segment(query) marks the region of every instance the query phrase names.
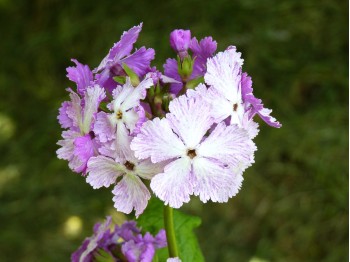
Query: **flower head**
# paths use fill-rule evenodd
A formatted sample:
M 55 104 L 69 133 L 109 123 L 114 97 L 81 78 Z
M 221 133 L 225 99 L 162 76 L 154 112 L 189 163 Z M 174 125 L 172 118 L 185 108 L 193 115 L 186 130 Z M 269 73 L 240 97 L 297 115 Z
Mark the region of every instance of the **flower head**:
M 132 221 L 126 221 L 120 226 L 116 225 L 112 227 L 112 221 L 111 217 L 107 217 L 106 222 L 101 224 L 99 223 L 95 224 L 94 229 L 94 234 L 90 237 L 85 239 L 83 243 L 78 250 L 73 253 L 71 257 L 72 262 L 87 262 L 94 261 L 101 251 L 102 250 L 114 260 L 119 261 L 122 259 L 122 261 L 137 262 L 142 261 L 147 262 L 151 262 L 154 256 L 156 249 L 162 248 L 167 245 L 166 241 L 165 230 L 160 230 L 158 234 L 154 237 L 148 232 L 144 235 L 141 234 L 141 230 L 136 226 L 136 222 Z
M 239 177 L 242 173 L 233 173 L 240 166 L 248 167 L 253 161 L 253 154 L 256 149 L 247 132 L 235 125 L 227 126 L 223 123 L 219 123 L 207 137 L 206 133 L 212 128 L 214 122 L 209 114 L 202 114 L 211 110 L 210 104 L 200 97 L 194 98 L 188 98 L 183 95 L 171 102 L 169 106 L 170 112 L 164 119 L 157 118 L 144 124 L 139 134 L 133 139 L 131 147 L 135 152 L 136 157 L 142 159 L 150 157 L 154 164 L 165 160 L 169 161 L 162 172 L 153 177 L 151 181 L 151 188 L 160 199 L 171 206 L 177 208 L 190 200 L 190 194 L 198 195 L 203 202 L 207 202 L 209 199 L 215 202 L 225 202 L 237 193 L 240 187 Z

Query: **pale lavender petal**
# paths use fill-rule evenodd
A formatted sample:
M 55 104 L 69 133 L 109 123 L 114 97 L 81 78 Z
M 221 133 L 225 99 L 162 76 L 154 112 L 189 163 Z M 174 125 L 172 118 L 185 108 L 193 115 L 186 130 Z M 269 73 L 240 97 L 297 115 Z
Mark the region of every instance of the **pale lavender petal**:
M 188 98 L 184 95 L 177 98 L 170 102 L 169 107 L 170 113 L 167 114 L 166 117 L 169 121 L 171 127 L 174 131 L 183 141 L 187 147 L 191 148 L 195 148 L 201 140 L 213 123 L 213 120 L 208 112 L 211 110 L 211 105 L 207 103 L 204 99 L 198 99 Z
M 126 126 L 130 131 L 130 133 L 133 133 L 135 128 L 136 128 L 139 118 L 139 116 L 137 112 L 133 109 L 123 113 L 123 120 Z
M 124 86 L 119 86 L 113 90 L 112 94 L 113 98 L 112 102 L 107 106 L 111 111 L 115 111 L 116 112 L 120 109 L 122 104 L 133 91 L 134 88 L 129 81 L 128 84 L 122 85 Z
M 241 162 L 245 162 L 248 166 L 252 163 L 254 152 L 256 149 L 255 145 L 250 138 L 246 130 L 235 125 L 226 126 L 223 122 L 220 122 L 212 132 L 201 144 L 197 150 L 197 154 L 204 157 L 217 160 L 223 163 L 234 166 Z
M 71 90 L 72 89 L 67 89 L 70 93 L 71 102 L 67 105 L 66 111 L 67 115 L 72 121 L 73 126 L 78 128 L 81 129 L 82 125 L 82 105 L 81 100 L 78 94 Z
M 164 167 L 170 162 L 166 161 L 165 161 L 157 163 L 152 163 L 150 159 L 146 159 L 139 162 L 137 166 L 135 166 L 135 173 L 136 173 L 141 177 L 144 179 L 150 179 L 156 175 L 164 172 Z
M 70 128 L 73 126 L 73 122 L 71 118 L 69 117 L 67 113 L 67 109 L 71 107 L 71 102 L 65 101 L 65 103 L 64 101 L 59 109 L 59 114 L 57 118 L 62 128 Z
M 165 204 L 175 208 L 179 208 L 185 203 L 190 202 L 190 196 L 193 192 L 193 183 L 191 179 L 191 163 L 189 158 L 180 158 L 168 164 L 164 169 L 164 173 L 159 174 L 153 177 L 151 181 L 151 188 L 158 198 L 160 198 Z
M 234 49 L 231 49 L 224 52 L 220 52 L 215 56 L 213 58 L 209 58 L 207 62 L 207 71 L 204 77 L 207 84 L 211 86 L 215 89 L 230 101 L 235 103 L 239 103 L 242 99 L 241 94 L 241 68 L 243 64 L 243 59 L 241 59 L 241 54 Z
M 67 75 L 68 79 L 76 83 L 78 93 L 82 95 L 84 94 L 86 89 L 90 84 L 93 80 L 93 75 L 88 65 L 84 65 L 80 63 L 75 59 L 70 60 L 76 64 L 76 66 L 74 67 L 68 67 L 66 70 L 68 74 Z
M 119 154 L 117 155 L 123 156 L 127 159 L 129 159 L 134 155 L 132 154 L 131 153 L 130 146 L 130 142 L 132 138 L 131 139 L 130 134 L 126 127 L 124 123 L 120 121 L 118 121 L 117 126 L 116 139 L 114 144 L 116 152 Z
M 141 131 L 132 141 L 131 146 L 130 144 L 131 149 L 135 151 L 135 156 L 140 159 L 145 159 L 151 157 L 152 162 L 156 163 L 165 160 L 174 158 L 182 155 L 186 152 L 186 148 L 182 142 L 173 132 L 171 128 L 167 119 L 163 118 L 163 119 L 156 118 L 151 121 L 148 121 L 143 124 Z
M 130 79 L 128 76 L 126 79 L 126 83 L 123 87 L 123 89 L 127 89 L 125 88 L 131 89 L 131 91 L 124 101 L 122 105 L 123 110 L 127 110 L 140 105 L 140 100 L 144 99 L 146 96 L 147 89 L 151 87 L 153 85 L 153 81 L 151 77 L 146 77 L 137 87 L 133 87 L 131 84 Z
M 113 114 L 108 114 L 104 112 L 99 112 L 96 117 L 96 121 L 94 125 L 93 130 L 96 135 L 102 144 L 103 143 L 115 139 L 116 125 L 111 121 L 111 117 L 115 117 L 114 116 Z
M 85 105 L 83 114 L 82 131 L 86 134 L 91 130 L 91 126 L 94 121 L 96 117 L 97 111 L 100 103 L 106 96 L 104 89 L 97 85 L 93 86 L 95 87 L 91 87 L 87 88 L 84 99 Z
M 85 181 L 90 184 L 95 190 L 102 187 L 108 187 L 116 182 L 117 178 L 123 174 L 124 170 L 121 164 L 116 162 L 115 160 L 108 157 L 102 156 L 95 157 L 91 157 L 87 164 L 87 171 L 88 175 Z
M 135 216 L 137 217 L 144 211 L 151 196 L 147 188 L 140 179 L 140 178 L 134 175 L 130 174 L 125 174 L 123 178 L 115 187 L 112 192 L 114 195 L 113 199 L 114 203 L 114 207 L 119 211 L 128 214 L 135 208 Z
M 124 63 L 128 65 L 137 75 L 141 77 L 141 76 L 145 75 L 150 67 L 150 62 L 154 59 L 155 55 L 155 53 L 154 49 L 150 48 L 146 49 L 145 47 L 141 47 L 141 48 L 137 50 L 132 54 L 122 59 L 121 58 L 120 65 Z
M 138 116 L 138 119 L 133 129 L 129 129 L 131 130 L 131 135 L 134 136 L 141 132 L 140 131 L 142 126 L 148 119 L 146 116 L 145 110 L 143 106 L 140 104 L 141 105 L 134 108 L 134 109 Z M 127 125 L 129 124 L 127 123 L 126 123 Z
M 205 203 L 209 200 L 216 202 L 227 202 L 229 198 L 235 195 L 238 191 L 241 185 L 241 181 L 237 181 L 234 176 L 231 172 L 230 168 L 226 167 L 221 163 L 215 160 L 196 157 L 193 161 L 194 189 L 194 195 L 199 196 L 200 200 Z
M 74 140 L 80 136 L 82 135 L 78 132 L 70 130 L 68 130 L 62 132 L 62 136 L 63 140 L 60 140 L 56 143 L 62 148 L 59 148 L 56 152 L 59 159 L 62 159 L 70 161 L 74 156 Z

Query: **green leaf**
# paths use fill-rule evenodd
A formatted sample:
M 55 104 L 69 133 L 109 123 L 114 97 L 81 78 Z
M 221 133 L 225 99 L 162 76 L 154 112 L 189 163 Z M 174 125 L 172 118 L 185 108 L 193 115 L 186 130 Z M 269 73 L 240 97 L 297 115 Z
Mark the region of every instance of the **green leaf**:
M 115 260 L 113 256 L 104 250 L 103 249 L 99 249 L 95 255 L 94 254 L 94 258 L 95 260 L 93 261 L 100 262 L 114 262 Z
M 130 77 L 131 84 L 135 87 L 139 85 L 140 81 L 138 75 L 129 67 L 128 66 L 126 63 L 123 63 L 122 66 L 127 75 Z
M 203 262 L 204 258 L 198 243 L 197 237 L 192 230 L 196 228 L 201 224 L 201 218 L 192 216 L 183 213 L 176 209 L 174 209 L 174 223 L 175 231 L 179 253 L 182 262 Z M 163 210 L 164 206 L 162 202 L 158 199 L 152 198 L 143 214 L 137 219 L 138 226 L 140 226 L 144 232 L 149 232 L 154 235 L 158 233 L 160 229 L 164 229 L 163 214 Z M 166 247 L 157 251 L 159 261 L 165 261 L 168 257 L 168 251 Z

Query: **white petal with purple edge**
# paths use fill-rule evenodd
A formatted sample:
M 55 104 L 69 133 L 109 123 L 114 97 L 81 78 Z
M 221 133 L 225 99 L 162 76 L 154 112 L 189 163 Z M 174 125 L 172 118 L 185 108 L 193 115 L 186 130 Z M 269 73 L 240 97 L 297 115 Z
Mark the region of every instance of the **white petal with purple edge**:
M 166 118 L 161 119 L 156 118 L 151 121 L 145 122 L 141 129 L 139 134 L 133 139 L 130 145 L 131 149 L 135 151 L 135 156 L 140 159 L 145 159 L 151 157 L 151 161 L 154 163 L 160 162 L 164 160 L 171 159 L 182 155 L 186 153 L 186 148 L 180 139 L 175 135 L 170 127 L 169 122 Z
M 170 162 L 166 161 L 165 161 L 157 163 L 152 163 L 150 159 L 146 159 L 138 163 L 139 164 L 135 166 L 135 173 L 136 173 L 141 177 L 145 179 L 150 179 L 156 175 L 162 173 L 163 173 L 165 165 L 166 165 Z
M 208 112 L 210 112 L 211 108 L 210 104 L 203 99 L 188 98 L 184 95 L 177 98 L 170 102 L 169 107 L 170 113 L 167 114 L 166 117 L 169 121 L 171 127 L 174 131 L 183 141 L 187 147 L 191 148 L 195 148 L 202 139 L 205 134 L 211 126 L 213 124 L 213 120 Z
M 84 101 L 85 103 L 84 110 L 82 131 L 86 134 L 91 130 L 91 124 L 95 118 L 95 114 L 96 114 L 100 103 L 105 97 L 106 95 L 104 89 L 97 85 L 93 86 L 95 87 L 89 87 L 86 92 Z
M 111 118 L 116 117 L 112 114 L 108 114 L 104 112 L 99 112 L 96 117 L 96 121 L 94 125 L 93 130 L 96 135 L 102 144 L 115 138 L 116 126 L 111 119 Z
M 88 175 L 85 181 L 90 184 L 95 190 L 102 187 L 108 187 L 116 182 L 116 180 L 119 176 L 123 174 L 124 170 L 121 164 L 117 163 L 114 159 L 102 156 L 95 157 L 91 157 L 87 165 L 87 171 Z
M 82 135 L 80 133 L 75 131 L 68 130 L 62 132 L 62 136 L 63 140 L 60 140 L 56 143 L 61 146 L 56 152 L 59 159 L 69 160 L 73 157 L 74 153 L 74 140 Z
M 254 152 L 256 149 L 255 145 L 250 138 L 246 130 L 235 125 L 226 126 L 223 122 L 220 122 L 212 132 L 200 145 L 197 150 L 197 154 L 204 157 L 209 158 L 215 159 L 226 164 L 231 165 L 236 165 L 242 161 L 246 162 L 250 164 L 253 158 Z
M 147 188 L 140 179 L 140 178 L 134 175 L 130 174 L 125 174 L 123 178 L 115 187 L 112 192 L 114 195 L 113 199 L 114 203 L 114 207 L 119 211 L 128 214 L 135 208 L 135 216 L 137 217 L 144 211 L 151 196 Z
M 179 208 L 185 203 L 190 202 L 190 195 L 193 194 L 193 182 L 191 176 L 191 162 L 189 158 L 185 157 L 173 161 L 167 165 L 164 169 L 164 173 L 159 174 L 153 177 L 151 181 L 151 187 L 156 196 L 160 198 L 165 204 L 175 208 Z
M 225 96 L 228 100 L 236 102 L 241 101 L 241 68 L 243 63 L 243 59 L 241 59 L 241 53 L 237 52 L 235 48 L 233 48 L 223 52 L 219 52 L 215 57 L 207 59 L 207 72 L 205 75 L 205 82 L 214 88 L 220 93 Z
M 235 179 L 235 176 L 233 176 L 230 169 L 226 167 L 220 162 L 208 159 L 198 157 L 193 159 L 193 171 L 195 183 L 194 190 L 194 195 L 199 196 L 200 200 L 205 203 L 209 200 L 216 202 L 227 202 L 229 198 L 237 193 L 241 185 L 241 181 Z
M 130 79 L 128 76 L 126 79 L 126 83 L 123 88 L 127 87 L 128 88 L 132 88 L 132 92 L 129 95 L 124 101 L 122 105 L 123 110 L 127 110 L 136 106 L 140 106 L 140 100 L 145 98 L 146 94 L 146 89 L 150 88 L 153 84 L 153 82 L 152 78 L 145 78 L 137 87 L 133 87 L 131 84 Z
M 134 109 L 130 109 L 129 111 L 123 113 L 123 120 L 127 127 L 130 130 L 131 134 L 134 130 L 137 124 L 139 119 L 139 115 L 138 114 Z

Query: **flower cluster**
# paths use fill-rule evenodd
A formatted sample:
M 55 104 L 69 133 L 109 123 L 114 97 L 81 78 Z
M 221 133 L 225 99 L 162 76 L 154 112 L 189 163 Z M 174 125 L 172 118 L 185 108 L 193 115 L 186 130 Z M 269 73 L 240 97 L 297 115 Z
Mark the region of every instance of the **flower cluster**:
M 86 177 L 86 181 L 95 189 L 114 185 L 113 198 L 115 208 L 125 213 L 135 210 L 135 215 L 139 216 L 146 207 L 152 192 L 166 204 L 178 208 L 190 200 L 191 195 L 198 196 L 201 201 L 225 202 L 239 192 L 243 179 L 243 171 L 254 163 L 254 153 L 257 149 L 253 141 L 258 132 L 258 124 L 253 117 L 258 116 L 270 126 L 279 128 L 281 124 L 270 115 L 271 110 L 264 107 L 261 100 L 254 96 L 251 78 L 242 70 L 243 60 L 240 53 L 232 46 L 221 52 L 216 53 L 217 43 L 210 36 L 198 41 L 189 30 L 174 30 L 170 36 L 170 45 L 177 54 L 177 59 L 169 58 L 164 65 L 164 74 L 150 65 L 155 55 L 154 49 L 143 47 L 132 51 L 142 27 L 141 23 L 123 34 L 119 42 L 114 45 L 98 67 L 93 70 L 73 59 L 75 66 L 67 68 L 68 78 L 76 84 L 76 92 L 71 88 L 67 89 L 70 95 L 70 101 L 63 102 L 59 110 L 58 121 L 64 129 L 57 153 L 59 158 L 67 160 L 72 170 Z M 144 180 L 150 180 L 150 186 L 144 184 Z
M 165 231 L 161 230 L 154 238 L 148 231 L 145 235 L 142 235 L 140 229 L 136 227 L 136 223 L 133 221 L 128 221 L 120 226 L 116 225 L 112 226 L 112 221 L 111 217 L 107 217 L 105 223 L 95 223 L 93 236 L 86 238 L 83 242 L 79 249 L 74 252 L 71 257 L 71 262 L 87 262 L 94 261 L 98 257 L 105 257 L 112 258 L 112 261 L 122 261 L 137 262 L 141 261 L 146 262 L 151 262 L 154 256 L 156 249 L 167 247 Z

